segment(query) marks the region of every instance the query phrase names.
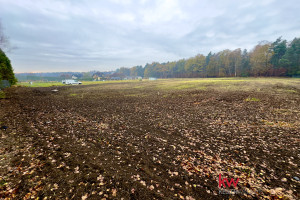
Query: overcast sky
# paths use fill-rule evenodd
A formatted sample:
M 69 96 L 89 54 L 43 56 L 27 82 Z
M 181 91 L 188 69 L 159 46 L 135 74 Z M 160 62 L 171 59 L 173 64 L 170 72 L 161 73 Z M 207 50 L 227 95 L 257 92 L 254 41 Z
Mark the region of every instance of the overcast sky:
M 191 57 L 199 53 L 206 55 L 211 51 L 215 52 L 226 49 L 244 48 L 251 50 L 259 41 L 266 40 L 273 41 L 280 36 L 288 40 L 300 36 L 300 0 L 171 0 L 45 0 L 0 0 L 0 17 L 5 34 L 9 36 L 11 45 L 17 48 L 8 54 L 12 62 L 15 72 L 78 71 L 98 70 L 102 71 L 113 70 L 120 67 L 131 67 L 135 65 L 144 65 L 153 61 L 164 62 L 177 60 Z

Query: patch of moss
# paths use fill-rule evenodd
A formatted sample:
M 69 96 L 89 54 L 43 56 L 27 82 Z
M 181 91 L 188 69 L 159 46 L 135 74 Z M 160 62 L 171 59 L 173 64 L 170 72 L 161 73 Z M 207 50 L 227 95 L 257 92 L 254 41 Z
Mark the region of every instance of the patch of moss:
M 6 97 L 5 93 L 2 91 L 0 91 L 0 99 L 5 99 Z
M 253 98 L 250 97 L 244 100 L 247 101 L 251 101 L 255 102 L 260 101 L 260 99 L 252 97 Z
M 287 92 L 292 93 L 297 93 L 297 91 L 295 90 L 289 89 L 291 90 L 286 90 Z

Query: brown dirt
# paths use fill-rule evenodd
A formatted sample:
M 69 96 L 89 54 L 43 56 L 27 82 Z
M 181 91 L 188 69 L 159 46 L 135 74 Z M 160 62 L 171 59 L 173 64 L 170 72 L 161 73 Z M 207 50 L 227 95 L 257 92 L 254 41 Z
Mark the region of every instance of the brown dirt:
M 134 89 L 128 88 L 118 89 L 89 85 L 91 86 L 58 87 L 59 92 L 52 92 L 53 88 L 30 88 L 20 87 L 12 88 L 7 91 L 7 99 L 0 99 L 0 126 L 6 125 L 9 129 L 0 131 L 0 199 L 27 199 L 31 198 L 50 199 L 192 199 L 276 199 L 280 198 L 299 199 L 300 186 L 299 182 L 300 146 L 299 126 L 300 110 L 300 96 L 297 92 L 289 95 L 279 95 L 241 91 L 229 92 L 182 90 L 163 92 L 158 93 L 156 89 Z M 219 194 L 218 177 L 221 172 L 223 178 L 241 178 L 237 188 L 238 194 L 232 195 Z M 256 97 L 261 101 L 245 101 L 249 97 Z

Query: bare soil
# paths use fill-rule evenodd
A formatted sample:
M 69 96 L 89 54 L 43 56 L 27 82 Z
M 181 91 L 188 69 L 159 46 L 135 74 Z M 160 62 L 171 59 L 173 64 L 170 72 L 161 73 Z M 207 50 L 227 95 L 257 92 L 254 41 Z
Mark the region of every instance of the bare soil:
M 287 95 L 249 91 L 183 90 L 160 91 L 154 88 L 133 89 L 129 83 L 129 87 L 113 89 L 99 85 L 37 88 L 15 87 L 6 91 L 7 99 L 0 99 L 0 125 L 9 127 L 0 129 L 0 199 L 28 199 L 32 198 L 49 199 L 200 199 L 299 199 L 300 184 L 299 179 L 300 149 L 300 99 L 299 91 Z M 235 194 L 219 194 L 229 192 L 228 187 L 219 189 L 219 173 L 223 178 L 239 180 L 237 188 L 230 187 Z M 249 97 L 254 97 L 259 100 L 249 100 Z M 54 93 L 52 89 L 59 89 Z

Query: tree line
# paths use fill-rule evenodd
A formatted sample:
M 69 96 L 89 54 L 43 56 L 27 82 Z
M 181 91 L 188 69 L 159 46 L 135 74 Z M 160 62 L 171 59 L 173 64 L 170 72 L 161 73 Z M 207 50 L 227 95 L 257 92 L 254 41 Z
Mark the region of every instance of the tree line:
M 228 49 L 215 53 L 210 52 L 207 56 L 200 54 L 190 58 L 176 61 L 163 63 L 155 62 L 141 66 L 136 66 L 129 68 L 122 67 L 116 70 L 115 76 L 138 76 L 164 78 L 180 78 L 211 77 L 227 77 L 270 76 L 300 76 L 300 38 L 295 38 L 289 42 L 279 37 L 276 41 L 272 42 L 263 41 L 258 43 L 249 53 L 246 49 L 242 51 L 240 48 L 233 50 Z

